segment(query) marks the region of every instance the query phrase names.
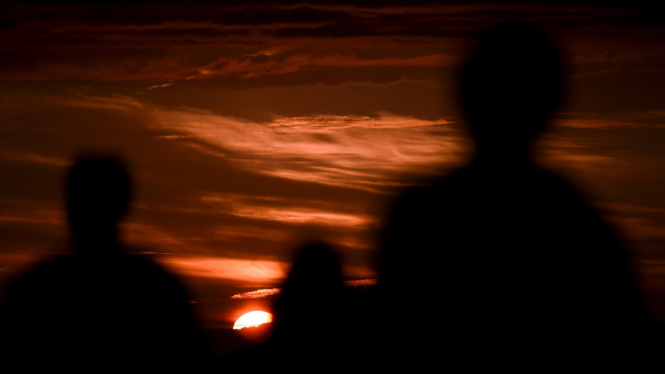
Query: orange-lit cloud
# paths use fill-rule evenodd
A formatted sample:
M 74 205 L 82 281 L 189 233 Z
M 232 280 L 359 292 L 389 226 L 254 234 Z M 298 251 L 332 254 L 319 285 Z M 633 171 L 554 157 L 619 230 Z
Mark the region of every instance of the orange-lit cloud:
M 66 160 L 56 157 L 51 157 L 37 154 L 32 152 L 21 150 L 0 149 L 0 159 L 11 161 L 21 161 L 55 165 L 56 166 L 65 166 L 70 164 L 70 161 Z
M 174 3 L 155 7 L 145 4 L 109 6 L 107 10 L 87 4 L 73 4 L 67 8 L 15 3 L 3 15 L 3 47 L 12 58 L 0 64 L 0 81 L 83 80 L 114 81 L 154 80 L 143 86 L 151 90 L 174 87 L 176 82 L 194 78 L 207 79 L 231 74 L 237 80 L 313 71 L 305 79 L 267 80 L 260 84 L 270 85 L 337 84 L 344 82 L 395 82 L 404 79 L 423 81 L 437 79 L 434 72 L 414 72 L 420 69 L 447 65 L 456 60 L 459 52 L 455 45 L 474 36 L 476 31 L 504 19 L 542 21 L 563 34 L 574 34 L 580 41 L 606 31 L 609 24 L 621 36 L 630 36 L 644 44 L 652 32 L 633 28 L 643 10 L 638 6 L 606 7 L 529 4 L 418 5 L 393 3 L 380 6 L 296 4 L 292 5 L 254 4 L 232 5 Z M 573 63 L 595 73 L 619 68 L 654 65 L 653 60 L 636 54 L 583 50 L 571 59 Z M 402 68 L 410 71 L 383 73 L 380 79 L 364 68 Z M 330 68 L 355 70 L 329 81 L 330 71 L 320 70 Z
M 261 289 L 254 291 L 247 292 L 231 296 L 232 299 L 248 299 L 261 298 L 275 295 L 281 292 L 281 288 L 272 288 L 270 289 Z M 371 279 L 364 279 L 356 280 L 344 281 L 344 284 L 351 287 L 362 287 L 375 286 L 377 282 L 376 277 Z
M 177 253 L 181 253 L 188 249 L 194 252 L 200 252 L 203 248 L 197 248 L 191 245 L 192 238 L 183 238 L 174 233 L 168 231 L 156 226 L 143 223 L 132 222 L 123 223 L 121 227 L 123 235 L 123 239 L 135 246 L 148 249 L 157 248 L 162 252 L 166 254 Z
M 307 223 L 312 224 L 360 228 L 374 222 L 373 218 L 366 216 L 346 214 L 305 207 L 271 207 L 264 205 L 259 205 L 255 203 L 252 205 L 243 202 L 242 197 L 234 196 L 203 196 L 202 201 L 206 203 L 220 206 L 228 213 L 236 216 L 261 220 L 265 220 L 299 224 Z
M 277 288 L 272 288 L 270 289 L 261 289 L 257 290 L 234 295 L 230 298 L 235 299 L 246 299 L 261 298 L 269 296 L 275 295 L 281 292 L 281 289 Z
M 665 227 L 661 225 L 655 225 L 653 221 L 647 218 L 639 217 L 623 217 L 621 218 L 615 218 L 614 221 L 619 224 L 630 232 L 636 237 L 650 236 L 663 237 L 665 236 Z
M 665 127 L 665 115 L 663 111 L 655 110 L 650 111 L 633 111 L 615 112 L 608 114 L 602 115 L 590 113 L 561 113 L 560 118 L 553 120 L 554 126 L 588 129 L 595 129 L 630 128 L 641 128 L 645 127 L 658 128 Z
M 633 122 L 622 121 L 603 119 L 568 119 L 556 121 L 556 125 L 561 126 L 581 128 L 594 128 L 601 129 L 605 128 L 622 127 L 634 127 L 639 125 Z
M 66 225 L 66 214 L 60 208 L 60 204 L 45 202 L 37 200 L 13 199 L 2 199 L 0 203 L 3 207 L 3 214 L 0 214 L 0 224 L 32 225 L 46 227 L 50 227 L 56 229 L 65 229 Z
M 163 88 L 168 87 L 172 85 L 172 83 L 164 83 L 166 84 L 154 85 L 147 88 L 149 90 L 160 88 Z
M 221 238 L 228 240 L 232 239 L 235 240 L 241 240 L 249 238 L 265 240 L 265 241 L 284 242 L 292 239 L 292 235 L 288 230 L 269 229 L 250 226 L 227 225 L 219 227 L 214 231 L 214 234 Z
M 508 18 L 542 22 L 569 55 L 572 93 L 549 141 L 542 144 L 543 156 L 559 169 L 581 171 L 579 181 L 606 188 L 608 200 L 628 205 L 611 213 L 612 220 L 638 237 L 640 255 L 655 257 L 665 245 L 663 205 L 657 187 L 665 184 L 662 144 L 665 63 L 659 29 L 639 7 L 563 6 L 521 4 L 419 5 L 393 3 L 379 6 L 337 5 L 251 5 L 188 4 L 100 6 L 73 3 L 65 7 L 17 3 L 3 9 L 0 42 L 7 57 L 0 61 L 0 171 L 0 267 L 10 272 L 9 262 L 26 263 L 12 254 L 25 254 L 33 260 L 67 242 L 68 230 L 61 191 L 69 162 L 79 150 L 113 150 L 135 165 L 136 199 L 121 231 L 132 251 L 151 254 L 196 286 L 201 296 L 229 303 L 239 284 L 263 290 L 273 287 L 287 275 L 289 255 L 300 239 L 312 234 L 341 248 L 345 276 L 351 279 L 376 277 L 372 265 L 385 206 L 400 189 L 454 169 L 468 156 L 469 142 L 458 129 L 453 95 L 454 68 L 478 30 Z M 209 318 L 224 318 L 221 306 Z
M 355 280 L 345 281 L 344 283 L 349 286 L 355 287 L 364 286 L 373 286 L 377 284 L 378 279 L 374 278 L 370 279 L 365 279 Z
M 223 57 L 212 63 L 199 69 L 197 78 L 209 78 L 215 75 L 242 73 L 242 78 L 251 78 L 268 75 L 286 74 L 319 67 L 342 67 L 346 68 L 353 67 L 441 67 L 447 64 L 449 65 L 457 59 L 447 55 L 437 54 L 407 58 L 361 59 L 357 56 L 349 55 L 318 56 L 298 55 L 290 56 L 284 59 L 276 59 L 264 54 L 231 59 Z M 150 88 L 156 88 L 162 86 L 154 86 Z
M 239 118 L 222 116 L 208 111 L 189 109 L 165 109 L 126 97 L 81 97 L 77 98 L 49 98 L 54 102 L 69 106 L 121 112 L 144 119 L 150 128 L 168 132 L 156 138 L 167 140 L 184 140 L 187 145 L 206 153 L 223 157 L 235 163 L 239 167 L 281 178 L 377 191 L 382 187 L 400 185 L 401 181 L 395 177 L 402 173 L 416 174 L 429 172 L 434 168 L 453 165 L 460 162 L 466 148 L 463 137 L 449 126 L 451 121 L 447 119 L 428 120 L 382 112 L 373 117 L 352 115 L 346 116 L 323 115 L 306 117 L 279 118 L 267 123 L 259 123 Z M 306 212 L 292 214 L 295 220 Z
M 376 190 L 378 186 L 395 184 L 390 175 L 430 168 L 434 165 L 457 163 L 464 149 L 459 135 L 447 127 L 448 120 L 432 121 L 381 113 L 375 118 L 354 116 L 327 116 L 283 118 L 264 124 L 198 111 L 171 111 L 153 110 L 155 124 L 171 131 L 179 131 L 193 136 L 207 144 L 224 150 L 233 151 L 236 155 L 226 157 L 234 160 L 242 167 L 250 167 L 255 171 L 278 177 L 334 185 Z
M 262 282 L 274 282 L 283 279 L 286 275 L 286 271 L 290 265 L 286 263 L 275 261 L 253 260 L 234 259 L 219 257 L 188 257 L 164 256 L 159 258 L 162 263 L 180 273 L 190 276 L 217 279 L 226 279 L 253 283 Z
M 595 204 L 616 224 L 622 229 L 626 230 L 631 234 L 634 239 L 649 237 L 661 237 L 665 236 L 665 208 L 621 203 L 600 202 Z
M 655 213 L 665 215 L 665 209 L 657 207 L 645 206 L 641 206 L 628 204 L 614 203 L 603 203 L 600 205 L 608 209 L 626 213 Z

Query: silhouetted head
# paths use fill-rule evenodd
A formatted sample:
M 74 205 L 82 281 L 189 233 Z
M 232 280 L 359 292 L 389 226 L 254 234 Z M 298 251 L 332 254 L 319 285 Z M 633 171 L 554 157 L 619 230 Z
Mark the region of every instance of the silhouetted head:
M 512 152 L 512 148 L 527 148 L 529 143 L 543 128 L 553 111 L 558 107 L 562 93 L 562 67 L 558 51 L 545 34 L 532 24 L 524 23 L 507 23 L 485 32 L 481 41 L 462 68 L 459 90 L 462 107 L 472 134 L 475 138 L 479 149 L 488 148 L 498 151 L 508 148 L 508 152 Z
M 339 260 L 330 247 L 323 243 L 312 243 L 302 248 L 299 253 L 273 309 L 276 324 L 301 325 L 305 328 L 308 323 L 315 323 L 310 319 L 320 319 L 322 314 L 331 313 L 339 302 L 339 298 L 343 288 L 342 275 Z
M 98 158 L 86 157 L 79 158 L 70 171 L 67 188 L 67 202 L 71 227 L 76 236 L 87 236 L 114 233 L 117 222 L 127 210 L 130 194 L 130 179 L 121 161 L 109 158 Z

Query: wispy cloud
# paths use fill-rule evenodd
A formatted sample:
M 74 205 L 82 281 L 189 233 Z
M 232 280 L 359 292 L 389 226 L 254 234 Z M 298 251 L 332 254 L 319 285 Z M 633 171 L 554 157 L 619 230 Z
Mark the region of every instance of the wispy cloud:
M 599 205 L 608 209 L 624 213 L 654 213 L 659 214 L 665 216 L 665 209 L 657 207 L 647 206 L 643 206 L 630 204 L 620 203 L 599 203 Z
M 620 225 L 620 227 L 626 229 L 632 234 L 634 238 L 655 237 L 661 237 L 665 236 L 665 208 L 654 206 L 649 206 L 621 203 L 616 203 L 600 202 L 595 204 L 605 213 L 608 214 L 610 219 L 614 222 Z
M 450 119 L 430 120 L 381 112 L 372 117 L 349 115 L 345 116 L 325 115 L 302 117 L 282 117 L 266 123 L 255 122 L 240 118 L 224 116 L 207 111 L 184 108 L 180 109 L 166 109 L 126 97 L 80 97 L 82 98 L 57 99 L 64 105 L 123 112 L 145 120 L 147 126 L 155 130 L 168 131 L 166 135 L 157 136 L 158 139 L 168 140 L 177 139 L 205 153 L 222 157 L 245 169 L 275 177 L 379 192 L 386 187 L 401 185 L 403 180 L 401 174 L 406 173 L 413 176 L 426 175 L 436 169 L 459 163 L 466 150 L 465 137 L 452 128 Z M 293 213 L 293 220 L 300 219 L 306 212 Z M 255 214 L 244 209 L 237 214 Z
M 10 161 L 25 162 L 29 162 L 43 164 L 47 164 L 57 166 L 65 166 L 70 164 L 70 162 L 61 158 L 52 156 L 41 155 L 34 152 L 27 151 L 23 150 L 0 149 L 0 159 Z
M 355 214 L 345 214 L 337 212 L 308 207 L 272 207 L 265 204 L 261 205 L 256 203 L 256 198 L 254 204 L 243 201 L 242 197 L 218 195 L 216 196 L 205 196 L 201 198 L 203 202 L 219 206 L 230 214 L 246 218 L 300 224 L 304 223 L 334 226 L 361 228 L 367 225 L 375 222 L 372 217 Z
M 268 282 L 274 282 L 284 278 L 290 265 L 282 262 L 274 261 L 237 259 L 218 257 L 186 257 L 164 256 L 159 258 L 161 262 L 177 271 L 178 273 L 190 276 L 218 279 L 227 279 L 253 283 Z
M 272 288 L 270 289 L 259 289 L 259 290 L 242 293 L 231 296 L 232 299 L 247 299 L 262 298 L 275 295 L 281 292 L 281 288 Z M 344 284 L 351 287 L 367 287 L 376 285 L 377 281 L 376 277 L 371 279 L 365 279 L 345 281 Z
M 430 171 L 433 167 L 458 162 L 465 148 L 461 136 L 447 126 L 451 121 L 443 119 L 435 121 L 403 116 L 382 112 L 375 117 L 355 116 L 324 116 L 281 118 L 269 123 L 257 123 L 245 120 L 220 116 L 209 112 L 189 110 L 169 111 L 155 109 L 151 112 L 156 126 L 192 135 L 211 146 L 234 152 L 233 156 L 225 155 L 240 165 L 262 173 L 283 178 L 377 191 L 381 187 L 400 183 L 393 177 L 402 172 L 416 173 Z
M 581 128 L 602 129 L 606 128 L 625 127 L 636 127 L 640 124 L 633 122 L 612 120 L 606 119 L 567 119 L 563 120 L 556 121 L 556 125 L 560 126 Z
M 354 55 L 333 55 L 329 56 L 295 55 L 284 57 L 261 54 L 257 55 L 245 56 L 235 58 L 221 57 L 216 61 L 198 69 L 198 78 L 209 78 L 215 75 L 220 75 L 242 73 L 242 78 L 254 78 L 259 76 L 284 74 L 298 72 L 304 70 L 325 67 L 349 68 L 358 67 L 440 67 L 454 63 L 457 59 L 451 56 L 442 54 L 436 54 L 407 58 L 394 58 L 362 59 Z
M 365 279 L 355 280 L 345 281 L 344 283 L 349 286 L 355 287 L 366 286 L 373 286 L 377 284 L 378 279 L 374 278 L 370 278 L 372 279 Z
M 655 110 L 648 110 L 644 111 L 632 111 L 614 112 L 603 115 L 591 113 L 562 113 L 560 118 L 554 121 L 555 126 L 589 129 L 598 129 L 602 130 L 607 129 L 632 127 L 633 128 L 642 128 L 646 127 L 655 128 L 661 128 L 665 127 L 665 111 Z
M 476 31 L 506 18 L 543 22 L 564 33 L 592 35 L 611 26 L 615 32 L 630 28 L 622 37 L 631 36 L 643 43 L 651 37 L 658 42 L 657 34 L 646 28 L 639 30 L 616 20 L 627 20 L 643 11 L 637 7 L 552 6 L 543 4 L 463 5 L 458 4 L 414 6 L 399 5 L 373 6 L 296 4 L 287 6 L 263 4 L 259 6 L 250 4 L 229 6 L 209 4 L 162 5 L 157 8 L 139 4 L 117 8 L 74 4 L 65 9 L 14 4 L 15 9 L 4 13 L 3 47 L 14 57 L 0 66 L 0 81 L 75 80 L 123 81 L 132 80 L 182 81 L 232 75 L 239 80 L 304 72 L 307 79 L 283 81 L 279 84 L 332 84 L 378 81 L 367 68 L 400 68 L 412 71 L 392 72 L 381 77 L 391 82 L 407 79 L 425 81 L 436 79 L 437 73 L 413 73 L 417 70 L 448 65 L 457 59 L 454 45 L 473 36 Z M 626 67 L 640 67 L 652 63 L 638 54 L 586 51 L 573 58 L 573 63 L 593 72 Z M 328 67 L 354 71 L 332 80 L 326 78 Z M 153 81 L 146 86 L 151 90 L 166 87 L 169 83 L 157 83 Z M 276 80 L 266 80 L 259 84 L 274 85 Z M 220 51 L 218 55 L 211 55 L 210 50 Z M 130 12 L 131 17 L 119 16 Z
M 281 292 L 281 289 L 277 288 L 272 288 L 270 289 L 261 289 L 257 290 L 234 295 L 230 298 L 235 299 L 246 299 L 261 298 L 269 296 L 275 295 Z
M 267 124 L 269 127 L 273 127 L 282 131 L 286 131 L 290 130 L 297 131 L 330 130 L 338 130 L 350 128 L 381 129 L 388 129 L 414 127 L 451 124 L 450 120 L 443 119 L 436 121 L 431 121 L 410 117 L 395 115 L 388 112 L 378 112 L 377 117 L 346 115 L 348 116 L 328 115 L 324 115 L 305 117 L 294 117 L 277 119 Z
M 194 136 L 190 135 L 163 135 L 155 137 L 155 139 L 164 139 L 171 140 L 184 139 L 191 138 Z
M 33 225 L 63 229 L 66 227 L 66 214 L 60 208 L 60 204 L 38 200 L 18 199 L 11 199 L 1 198 L 0 203 L 3 214 L 0 214 L 0 227 L 13 224 L 22 225 Z
M 146 89 L 150 90 L 159 88 L 163 88 L 168 87 L 172 85 L 172 83 L 163 83 L 165 84 L 155 85 L 151 86 Z

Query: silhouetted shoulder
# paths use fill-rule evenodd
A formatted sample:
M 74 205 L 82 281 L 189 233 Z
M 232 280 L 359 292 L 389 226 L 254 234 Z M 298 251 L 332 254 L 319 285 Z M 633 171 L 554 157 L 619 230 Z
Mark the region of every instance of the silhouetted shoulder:
M 210 356 L 204 338 L 197 326 L 187 292 L 175 278 L 151 260 L 125 253 L 122 243 L 118 239 L 118 223 L 128 210 L 132 183 L 124 163 L 118 159 L 99 156 L 81 157 L 71 168 L 66 186 L 66 200 L 72 237 L 73 253 L 43 262 L 17 280 L 10 288 L 3 306 L 0 325 L 8 359 L 25 366 L 25 371 L 61 370 L 66 368 L 69 372 L 112 371 L 155 371 L 192 369 Z
M 385 232 L 380 262 L 380 289 L 389 309 L 388 318 L 412 315 L 410 305 L 393 300 L 396 295 L 407 295 L 420 300 L 423 308 L 444 307 L 447 320 L 457 321 L 455 326 L 443 324 L 439 333 L 459 337 L 472 331 L 487 338 L 508 334 L 519 335 L 528 340 L 545 342 L 576 335 L 581 341 L 594 341 L 594 351 L 627 349 L 622 339 L 646 336 L 651 325 L 649 317 L 633 282 L 626 253 L 620 240 L 591 207 L 580 198 L 577 191 L 556 175 L 533 168 L 506 170 L 485 169 L 474 166 L 457 171 L 427 187 L 410 189 L 396 203 Z M 583 348 L 570 341 L 561 354 L 570 357 Z M 421 339 L 416 330 L 405 333 L 409 339 Z M 490 320 L 501 320 L 502 326 L 492 324 Z M 531 328 L 535 324 L 541 329 L 537 332 Z M 511 327 L 504 332 L 503 323 Z
M 379 263 L 378 302 L 384 324 L 401 321 L 403 325 L 395 334 L 380 333 L 377 341 L 384 357 L 398 357 L 395 361 L 408 368 L 420 360 L 430 361 L 437 351 L 426 343 L 431 335 L 437 338 L 439 351 L 446 351 L 450 360 L 466 363 L 483 358 L 479 364 L 492 369 L 502 366 L 541 365 L 545 362 L 571 363 L 583 358 L 587 363 L 621 356 L 634 358 L 647 347 L 652 324 L 632 279 L 626 251 L 614 232 L 571 186 L 558 177 L 536 168 L 532 162 L 534 141 L 549 125 L 550 114 L 559 106 L 564 84 L 564 71 L 557 49 L 546 33 L 533 24 L 519 22 L 503 24 L 485 31 L 477 46 L 460 68 L 458 80 L 458 99 L 474 143 L 470 165 L 424 187 L 410 189 L 397 199 L 385 229 Z M 426 332 L 410 324 L 424 311 L 437 311 L 441 323 L 428 327 Z M 417 311 L 405 299 L 418 301 Z
M 78 282 L 77 288 L 95 287 L 91 284 L 96 282 L 109 283 L 116 282 L 124 278 L 122 284 L 129 288 L 136 288 L 160 284 L 176 290 L 182 290 L 181 298 L 185 292 L 178 280 L 153 261 L 144 257 L 121 253 L 100 257 L 75 254 L 67 254 L 59 257 L 46 260 L 40 263 L 33 269 L 25 273 L 14 282 L 11 289 L 21 289 L 27 287 L 33 287 L 46 290 L 54 287 L 59 292 L 74 292 L 64 289 L 64 285 L 59 283 Z M 88 282 L 82 281 L 84 275 Z
M 76 254 L 67 255 L 42 263 L 16 280 L 9 290 L 3 306 L 2 323 L 11 349 L 17 356 L 26 359 L 33 354 L 46 355 L 43 360 L 50 360 L 55 368 L 60 364 L 75 367 L 100 364 L 113 357 L 114 365 L 122 366 L 130 362 L 145 368 L 167 366 L 192 365 L 199 362 L 207 353 L 188 302 L 188 294 L 177 280 L 152 261 L 144 258 L 119 253 L 112 256 L 93 258 Z

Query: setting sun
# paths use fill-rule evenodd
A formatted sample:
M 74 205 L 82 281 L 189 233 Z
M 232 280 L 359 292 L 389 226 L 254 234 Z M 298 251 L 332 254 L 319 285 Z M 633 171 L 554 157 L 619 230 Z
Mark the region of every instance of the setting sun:
M 238 318 L 234 325 L 233 329 L 242 329 L 248 327 L 255 327 L 263 324 L 272 322 L 272 315 L 269 313 L 261 311 L 253 311 L 245 314 Z

